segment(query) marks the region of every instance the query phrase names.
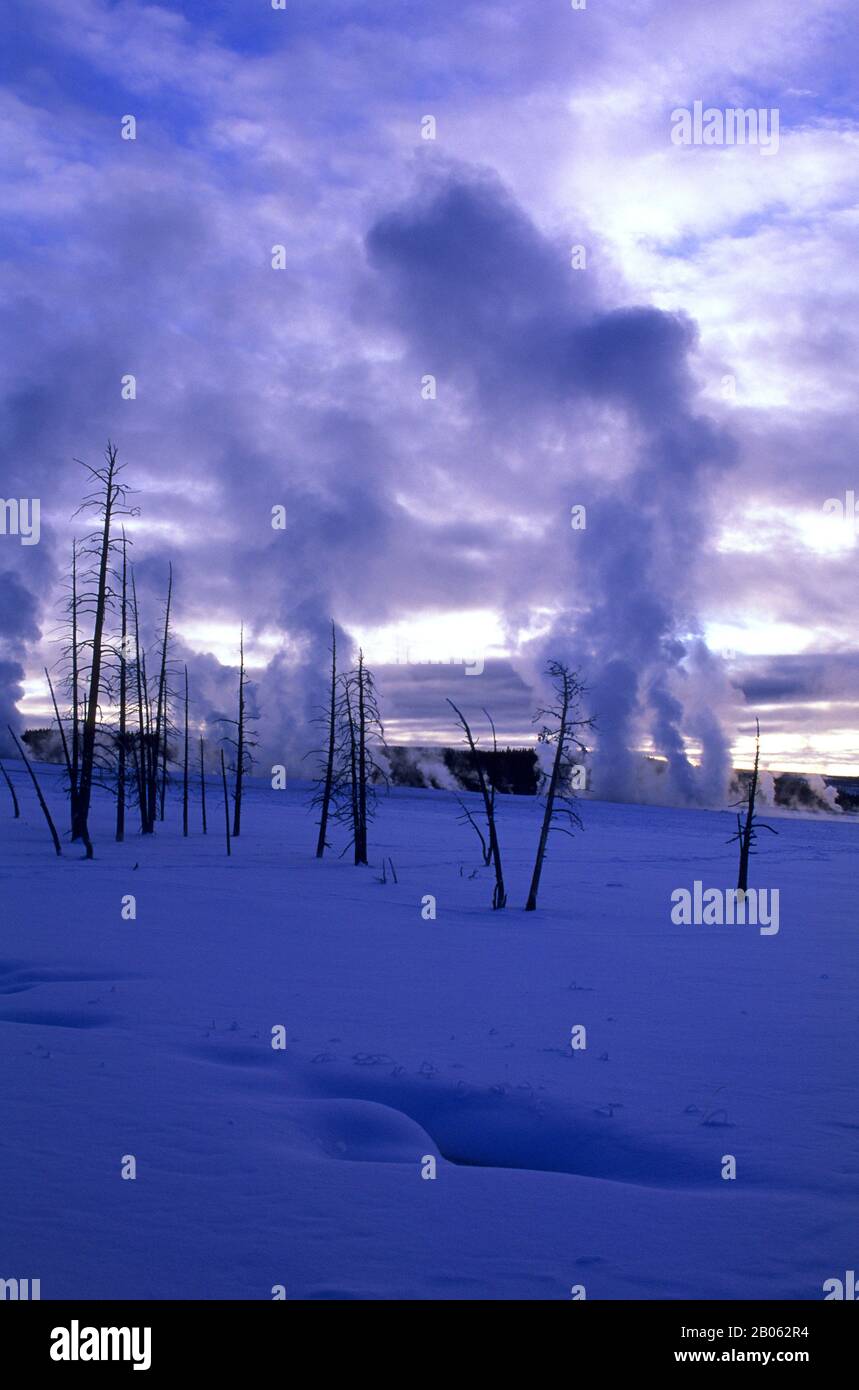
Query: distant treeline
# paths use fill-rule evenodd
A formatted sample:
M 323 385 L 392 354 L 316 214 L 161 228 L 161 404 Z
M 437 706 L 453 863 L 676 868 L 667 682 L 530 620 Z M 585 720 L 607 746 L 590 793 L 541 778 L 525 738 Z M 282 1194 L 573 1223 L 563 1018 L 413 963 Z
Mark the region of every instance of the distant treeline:
M 433 773 L 433 763 L 442 765 L 460 790 L 474 792 L 480 789 L 469 750 L 449 747 L 420 749 L 389 746 L 387 751 L 391 769 L 391 782 L 395 785 L 441 788 L 449 783 Z M 494 789 L 502 794 L 537 795 L 539 772 L 537 754 L 533 749 L 508 747 L 500 749 L 481 748 L 481 759 L 487 778 Z
M 460 790 L 475 792 L 479 789 L 468 750 L 455 748 L 388 746 L 392 785 L 439 789 L 447 785 L 446 779 L 433 773 L 433 764 L 442 765 Z M 490 783 L 500 793 L 533 796 L 539 791 L 539 768 L 534 749 L 507 747 L 499 750 L 483 749 L 481 754 Z M 795 809 L 829 809 L 802 774 L 782 773 L 774 776 L 775 802 L 777 806 Z M 38 762 L 59 763 L 63 761 L 62 747 L 56 730 L 41 728 L 28 730 L 22 738 Z M 859 812 L 859 777 L 823 777 L 826 786 L 835 788 L 837 805 L 844 812 Z M 741 769 L 735 775 L 740 788 L 744 787 L 751 773 Z
M 445 782 L 432 774 L 432 768 L 425 765 L 425 753 L 444 766 L 460 790 L 477 792 L 479 788 L 468 749 L 436 748 L 429 750 L 388 746 L 392 785 L 427 788 L 444 786 Z M 538 790 L 538 763 L 534 749 L 508 747 L 495 751 L 488 748 L 480 750 L 489 782 L 499 793 L 535 796 Z M 63 763 L 62 745 L 56 730 L 48 728 L 26 730 L 23 740 L 37 762 Z M 170 757 L 174 756 L 171 744 Z
M 774 800 L 776 806 L 794 810 L 805 809 L 831 811 L 832 807 L 820 795 L 803 774 L 793 773 L 773 774 Z M 842 812 L 859 812 L 859 778 L 841 777 L 821 777 L 824 786 L 835 789 L 835 802 Z M 748 770 L 740 770 L 734 774 L 740 787 L 744 790 L 751 775 Z

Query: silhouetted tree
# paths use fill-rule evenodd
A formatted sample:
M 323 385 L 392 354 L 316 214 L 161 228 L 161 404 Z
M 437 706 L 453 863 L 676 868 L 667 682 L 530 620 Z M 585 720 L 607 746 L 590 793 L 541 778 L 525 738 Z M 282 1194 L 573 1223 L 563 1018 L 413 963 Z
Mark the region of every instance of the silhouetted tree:
M 146 686 L 144 658 L 141 650 L 139 609 L 135 577 L 132 570 L 132 610 L 134 625 L 136 686 L 137 692 L 138 736 L 136 747 L 136 766 L 138 797 L 142 834 L 150 833 L 148 805 L 150 741 L 148 717 L 148 692 Z
M 221 748 L 220 753 L 224 802 L 225 816 L 226 850 L 227 855 L 231 856 L 230 827 L 229 800 L 226 770 L 223 748 Z
M 46 678 L 60 737 L 66 771 L 70 786 L 70 796 L 74 797 L 71 790 L 74 786 L 71 762 L 67 740 L 63 723 L 60 716 L 54 689 L 48 669 L 44 668 Z
M 536 910 L 540 880 L 550 832 L 555 829 L 571 835 L 573 828 L 583 829 L 581 818 L 575 808 L 576 799 L 573 793 L 573 777 L 576 764 L 571 755 L 574 750 L 583 755 L 588 751 L 578 732 L 593 727 L 593 719 L 580 716 L 580 703 L 585 690 L 576 673 L 562 663 L 550 660 L 546 668 L 554 689 L 555 701 L 550 707 L 538 709 L 533 722 L 544 721 L 538 735 L 538 742 L 554 746 L 554 756 L 547 786 L 544 813 L 530 888 L 525 911 Z
M 77 822 L 77 804 L 80 764 L 80 713 L 79 668 L 78 603 L 77 574 L 77 541 L 73 540 L 70 610 L 71 623 L 70 662 L 70 683 L 72 738 L 72 748 L 69 773 L 69 791 L 72 835 L 75 834 Z
M 457 819 L 461 823 L 469 823 L 479 838 L 484 866 L 488 867 L 492 861 L 492 855 L 483 833 L 465 803 L 457 796 L 457 804 L 461 807 L 462 815 Z
M 759 720 L 756 718 L 756 740 L 754 765 L 746 799 L 746 812 L 744 821 L 737 814 L 737 831 L 727 843 L 738 842 L 740 847 L 738 879 L 738 891 L 745 893 L 748 889 L 749 858 L 751 854 L 756 853 L 755 846 L 758 828 L 763 828 L 774 834 L 779 834 L 773 827 L 757 819 L 755 806 L 759 772 L 760 736 Z
M 240 653 L 237 720 L 221 717 L 221 722 L 236 729 L 236 738 L 225 735 L 223 740 L 234 749 L 235 763 L 235 775 L 232 837 L 237 839 L 241 832 L 241 818 L 244 782 L 245 777 L 250 774 L 255 763 L 253 752 L 257 745 L 257 739 L 251 726 L 258 716 L 249 709 L 249 702 L 246 693 L 251 684 L 248 680 L 245 668 L 243 630 L 243 625 L 240 634 Z
M 150 736 L 151 749 L 148 762 L 147 811 L 147 833 L 154 833 L 155 823 L 159 808 L 159 789 L 160 794 L 161 820 L 163 816 L 166 776 L 168 709 L 168 657 L 170 638 L 170 620 L 172 600 L 173 580 L 171 563 L 169 569 L 163 633 L 160 654 L 155 724 Z M 148 701 L 146 686 L 144 657 L 144 693 Z
M 161 771 L 159 785 L 159 821 L 163 823 L 165 819 L 166 807 L 166 794 L 168 778 L 168 765 L 169 747 L 168 743 L 170 723 L 169 716 L 169 692 L 165 704 L 165 714 L 164 729 L 161 741 Z
M 41 808 L 50 832 L 57 857 L 62 855 L 61 844 L 53 820 L 37 779 L 35 772 L 11 727 L 7 725 L 8 730 L 31 778 Z
M 184 668 L 185 683 L 184 698 L 184 751 L 183 774 L 183 836 L 187 838 L 189 831 L 189 692 L 188 669 L 186 664 Z
M 352 836 L 351 841 L 354 852 L 354 861 L 356 865 L 365 862 L 361 857 L 361 841 L 359 803 L 357 786 L 358 774 L 356 721 L 353 712 L 351 687 L 348 676 L 343 676 L 342 714 L 346 733 L 346 776 L 341 772 L 337 784 L 338 788 L 345 787 L 348 792 L 348 804 L 351 817 Z
M 8 788 L 12 800 L 13 808 L 13 818 L 17 819 L 20 818 L 20 809 L 18 799 L 11 779 L 1 759 L 0 761 L 0 770 Z
M 243 625 L 240 632 L 240 657 L 238 699 L 238 718 L 236 722 L 237 733 L 236 744 L 236 769 L 234 798 L 233 837 L 239 837 L 241 830 L 241 818 L 243 783 L 245 771 L 246 747 L 245 716 L 245 687 L 246 683 L 244 659 Z
M 119 652 L 119 713 L 118 744 L 116 828 L 115 837 L 117 842 L 124 842 L 125 830 L 126 796 L 127 728 L 127 653 L 128 631 L 127 556 L 127 543 L 123 526 L 122 533 L 122 572 L 120 605 L 121 617 Z
M 375 781 L 387 779 L 375 755 L 376 748 L 384 748 L 384 732 L 373 675 L 364 663 L 363 652 L 359 650 L 358 663 L 354 669 L 339 678 L 340 692 L 337 704 L 338 742 L 335 758 L 335 770 L 332 794 L 335 802 L 337 819 L 350 825 L 355 865 L 368 864 L 368 824 L 374 813 L 376 800 Z
M 492 904 L 494 910 L 504 909 L 507 900 L 502 867 L 500 848 L 496 825 L 494 794 L 487 780 L 482 759 L 468 722 L 463 714 L 450 698 L 446 702 L 451 706 L 464 732 L 466 742 L 471 755 L 472 764 L 483 800 L 487 824 L 490 858 L 495 870 L 495 882 Z
M 336 652 L 336 629 L 333 619 L 331 625 L 331 669 L 329 703 L 325 719 L 327 730 L 327 750 L 323 774 L 319 782 L 312 804 L 318 804 L 320 808 L 319 831 L 315 856 L 322 859 L 327 842 L 327 829 L 335 782 L 335 757 L 337 738 L 337 683 Z
M 108 441 L 104 466 L 97 468 L 81 463 L 96 485 L 78 510 L 92 510 L 100 519 L 100 528 L 85 541 L 85 547 L 94 558 L 96 591 L 93 634 L 91 648 L 89 687 L 82 738 L 80 774 L 75 810 L 74 838 L 83 838 L 88 859 L 93 853 L 88 827 L 88 822 L 96 761 L 96 742 L 98 715 L 102 688 L 102 667 L 104 652 L 104 635 L 108 608 L 112 595 L 109 578 L 111 553 L 113 545 L 111 531 L 113 520 L 119 514 L 130 515 L 134 512 L 125 505 L 129 489 L 117 479 L 123 467 L 117 464 L 117 449 Z
M 200 741 L 200 771 L 201 795 L 202 833 L 207 834 L 206 791 L 204 738 L 201 734 Z

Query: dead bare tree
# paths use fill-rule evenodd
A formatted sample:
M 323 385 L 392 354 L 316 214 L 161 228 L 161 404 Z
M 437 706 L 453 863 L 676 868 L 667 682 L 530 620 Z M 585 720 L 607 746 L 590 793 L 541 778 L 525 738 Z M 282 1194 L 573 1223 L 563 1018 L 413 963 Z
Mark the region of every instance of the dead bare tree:
M 58 727 L 67 775 L 70 783 L 70 789 L 73 785 L 71 761 L 64 726 L 59 711 L 52 681 L 48 669 L 43 667 L 51 697 L 55 717 Z
M 376 757 L 376 751 L 384 748 L 384 732 L 373 675 L 364 663 L 363 652 L 359 651 L 357 667 L 340 676 L 336 714 L 338 733 L 332 794 L 336 819 L 349 825 L 355 865 L 366 865 L 368 861 L 368 825 L 376 810 L 376 782 L 388 780 Z
M 468 722 L 462 712 L 449 698 L 447 702 L 454 711 L 463 730 L 482 797 L 486 816 L 490 857 L 495 873 L 495 882 L 492 904 L 494 910 L 503 909 L 506 905 L 507 897 L 504 882 L 499 841 L 497 833 L 494 796 L 490 790 L 482 758 Z
M 357 783 L 358 778 L 356 721 L 353 714 L 351 688 L 348 676 L 344 676 L 342 680 L 343 689 L 342 710 L 346 733 L 347 765 L 347 774 L 338 778 L 338 786 L 345 786 L 348 790 L 348 806 L 351 814 L 352 842 L 354 853 L 354 864 L 365 862 L 360 857 L 360 822 Z
M 70 790 L 70 799 L 73 806 L 75 801 L 74 782 L 70 753 L 64 727 L 58 707 L 56 696 L 48 669 L 43 667 L 51 697 L 54 713 L 58 728 Z M 86 857 L 92 857 L 92 850 L 87 827 L 83 826 L 80 831 L 80 836 L 83 840 L 88 853 Z
M 184 753 L 183 776 L 183 836 L 187 837 L 189 833 L 189 691 L 188 668 L 185 663 L 184 672 L 185 679 L 184 698 Z
M 56 828 L 33 768 L 11 727 L 7 725 L 8 730 L 15 744 L 21 758 L 28 772 L 37 795 L 38 800 L 51 835 L 57 857 L 62 856 L 62 848 Z M 90 852 L 87 857 L 92 857 Z
M 230 825 L 229 802 L 226 769 L 223 748 L 221 748 L 220 753 L 224 802 L 225 816 L 226 850 L 227 856 L 231 856 Z
M 86 496 L 78 511 L 92 511 L 100 518 L 100 527 L 84 541 L 85 549 L 94 556 L 96 589 L 93 634 L 90 645 L 90 666 L 89 687 L 82 738 L 80 774 L 76 798 L 73 838 L 84 839 L 87 858 L 92 858 L 93 853 L 88 824 L 96 761 L 96 742 L 99 710 L 102 691 L 102 669 L 104 653 L 104 638 L 108 607 L 113 596 L 110 586 L 110 562 L 113 545 L 111 530 L 116 515 L 133 515 L 135 510 L 127 506 L 128 489 L 118 478 L 123 466 L 117 463 L 117 448 L 108 441 L 104 466 L 95 468 L 79 460 L 95 485 L 92 492 Z
M 80 714 L 79 669 L 78 604 L 77 573 L 77 540 L 73 540 L 70 611 L 71 612 L 70 679 L 72 738 L 72 749 L 69 773 L 69 792 L 72 835 L 74 835 L 77 822 L 77 804 L 80 762 Z
M 241 829 L 241 814 L 245 751 L 245 683 L 243 625 L 240 634 L 240 658 L 238 704 L 237 737 L 236 746 L 237 752 L 234 803 L 233 838 L 239 837 Z
M 246 749 L 245 698 L 246 678 L 245 674 L 243 628 L 243 624 L 240 633 L 240 656 L 238 702 L 238 718 L 236 724 L 237 733 L 236 742 L 236 765 L 233 826 L 233 838 L 237 838 L 241 832 L 241 819 L 243 784 L 245 772 Z
M 147 714 L 148 702 L 145 681 L 145 667 L 141 648 L 139 610 L 135 578 L 132 570 L 132 610 L 134 625 L 135 651 L 135 666 L 137 697 L 138 731 L 136 771 L 137 779 L 137 792 L 142 834 L 149 834 L 148 801 L 150 744 Z
M 479 838 L 484 866 L 488 867 L 492 861 L 491 852 L 482 831 L 464 802 L 457 795 L 456 800 L 461 809 L 462 815 L 457 819 L 461 823 L 469 823 Z
M 122 531 L 122 572 L 120 605 L 121 619 L 119 654 L 119 710 L 116 825 L 115 838 L 118 843 L 124 841 L 125 833 L 126 799 L 127 727 L 127 658 L 128 624 L 127 559 L 127 542 L 123 526 Z
M 168 686 L 168 657 L 170 638 L 170 621 L 173 585 L 172 563 L 169 568 L 163 632 L 160 654 L 160 665 L 154 730 L 150 734 L 151 747 L 148 762 L 147 808 L 147 833 L 154 833 L 159 801 L 159 761 L 161 765 L 160 799 L 162 820 L 166 782 L 166 759 L 169 691 Z M 144 693 L 148 701 L 145 676 L 145 660 L 144 656 Z
M 337 737 L 337 679 L 336 652 L 336 629 L 333 619 L 331 625 L 331 669 L 329 707 L 325 717 L 327 725 L 327 751 L 323 774 L 318 785 L 313 804 L 318 804 L 320 808 L 319 831 L 316 850 L 316 858 L 322 858 L 327 844 L 327 831 L 335 780 L 335 757 Z
M 20 818 L 20 808 L 15 789 L 7 770 L 0 759 L 0 770 L 8 788 L 12 800 L 13 808 L 13 818 L 17 819 Z
M 356 686 L 358 713 L 358 807 L 361 842 L 360 847 L 361 863 L 367 864 L 367 718 L 365 669 L 362 649 L 359 649 L 359 657 Z
M 588 750 L 579 733 L 593 727 L 593 719 L 581 716 L 580 709 L 585 688 L 575 672 L 562 662 L 549 661 L 546 672 L 554 688 L 554 703 L 537 711 L 533 723 L 543 721 L 537 740 L 546 745 L 554 745 L 554 755 L 546 792 L 544 812 L 531 883 L 525 910 L 536 910 L 540 880 L 550 833 L 554 828 L 568 835 L 584 826 L 576 809 L 573 791 L 573 774 L 577 765 L 573 760 L 573 751 L 585 756 Z
M 168 777 L 168 744 L 170 723 L 169 718 L 169 694 L 165 706 L 165 723 L 161 746 L 161 772 L 159 786 L 159 820 L 162 824 L 165 820 L 166 808 L 166 796 Z
M 233 803 L 233 815 L 232 838 L 239 838 L 241 831 L 241 818 L 245 777 L 250 774 L 255 762 L 253 751 L 257 746 L 257 740 L 252 726 L 257 718 L 252 700 L 248 700 L 247 691 L 252 688 L 252 683 L 248 680 L 245 666 L 243 628 L 242 624 L 240 635 L 240 652 L 237 720 L 222 716 L 219 722 L 235 729 L 235 737 L 225 734 L 221 739 L 233 749 L 235 760 L 234 769 L 235 777 Z
M 376 881 L 383 885 L 387 885 L 388 879 L 388 866 L 390 866 L 391 876 L 394 885 L 398 884 L 398 879 L 392 859 L 388 856 L 387 860 L 384 855 L 382 858 L 382 871 L 381 875 L 376 875 Z
M 757 836 L 757 830 L 761 828 L 777 835 L 777 831 L 766 823 L 758 820 L 755 807 L 759 774 L 760 734 L 759 720 L 756 718 L 756 740 L 754 765 L 746 799 L 746 812 L 744 821 L 737 814 L 737 831 L 727 843 L 738 842 L 740 847 L 738 879 L 738 891 L 744 893 L 748 891 L 749 858 L 751 854 L 756 853 L 755 845 Z
M 201 794 L 202 834 L 207 834 L 206 792 L 205 769 L 205 755 L 204 738 L 201 734 L 200 741 L 200 772 Z

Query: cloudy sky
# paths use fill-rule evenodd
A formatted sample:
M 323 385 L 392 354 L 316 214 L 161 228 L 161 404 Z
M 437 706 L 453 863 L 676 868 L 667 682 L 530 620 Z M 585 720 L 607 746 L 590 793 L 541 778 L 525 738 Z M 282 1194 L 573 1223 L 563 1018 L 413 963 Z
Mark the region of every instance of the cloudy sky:
M 188 660 L 201 717 L 229 699 L 243 620 L 268 752 L 298 757 L 321 682 L 330 615 L 375 665 L 393 742 L 450 739 L 444 695 L 495 713 L 503 738 L 525 738 L 545 657 L 572 660 L 592 687 L 605 795 L 627 795 L 635 750 L 665 756 L 677 796 L 716 795 L 730 762 L 747 763 L 756 714 L 769 767 L 859 772 L 856 526 L 837 515 L 857 492 L 857 18 L 853 0 L 586 0 L 492 0 L 222 0 L 5 0 L 0 23 L 3 498 L 41 499 L 40 544 L 0 534 L 0 701 L 4 724 L 16 702 L 21 726 L 47 721 L 43 664 L 57 661 L 56 633 L 82 480 L 76 457 L 96 464 L 108 437 L 117 443 L 142 514 L 129 526 L 144 613 L 154 632 L 170 558 L 176 574 L 176 657 Z M 758 143 L 678 143 L 676 116 L 707 109 L 764 111 Z M 285 508 L 285 528 L 272 529 L 272 508 Z

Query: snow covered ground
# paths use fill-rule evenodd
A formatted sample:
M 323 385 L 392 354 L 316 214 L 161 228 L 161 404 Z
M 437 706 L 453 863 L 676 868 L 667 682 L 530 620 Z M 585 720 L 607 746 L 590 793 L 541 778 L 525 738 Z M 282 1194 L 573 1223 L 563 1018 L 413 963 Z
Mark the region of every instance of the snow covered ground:
M 42 1298 L 267 1298 L 282 1284 L 289 1299 L 569 1299 L 579 1285 L 589 1298 L 823 1298 L 823 1282 L 858 1266 L 859 1116 L 856 1100 L 859 981 L 855 903 L 857 823 L 783 816 L 753 862 L 753 883 L 780 890 L 779 933 L 765 937 L 753 926 L 675 926 L 669 896 L 678 887 L 734 885 L 731 815 L 588 802 L 583 836 L 555 839 L 536 914 L 523 913 L 540 808 L 522 797 L 499 802 L 511 908 L 492 913 L 490 870 L 478 869 L 477 842 L 448 793 L 399 790 L 381 799 L 370 858 L 392 857 L 399 883 L 331 856 L 317 863 L 306 787 L 249 786 L 241 838 L 225 858 L 221 809 L 210 792 L 209 835 L 183 840 L 176 806 L 154 841 L 111 842 L 107 800 L 96 811 L 96 863 L 85 863 L 71 845 L 56 859 L 20 766 L 15 773 L 25 817 L 16 823 L 0 786 L 0 1278 L 41 1278 Z M 56 770 L 43 769 L 52 805 L 64 820 Z M 586 1025 L 587 1048 L 572 1051 L 571 1029 Z M 422 898 L 437 897 L 437 919 L 422 918 Z M 122 919 L 122 899 L 135 895 L 136 920 Z M 722 1178 L 724 1156 L 735 1156 L 737 1179 Z M 429 1154 L 437 1158 L 436 1179 L 421 1177 Z M 277 1025 L 287 1033 L 283 1051 L 271 1047 Z M 137 1178 L 120 1176 L 132 1154 Z

